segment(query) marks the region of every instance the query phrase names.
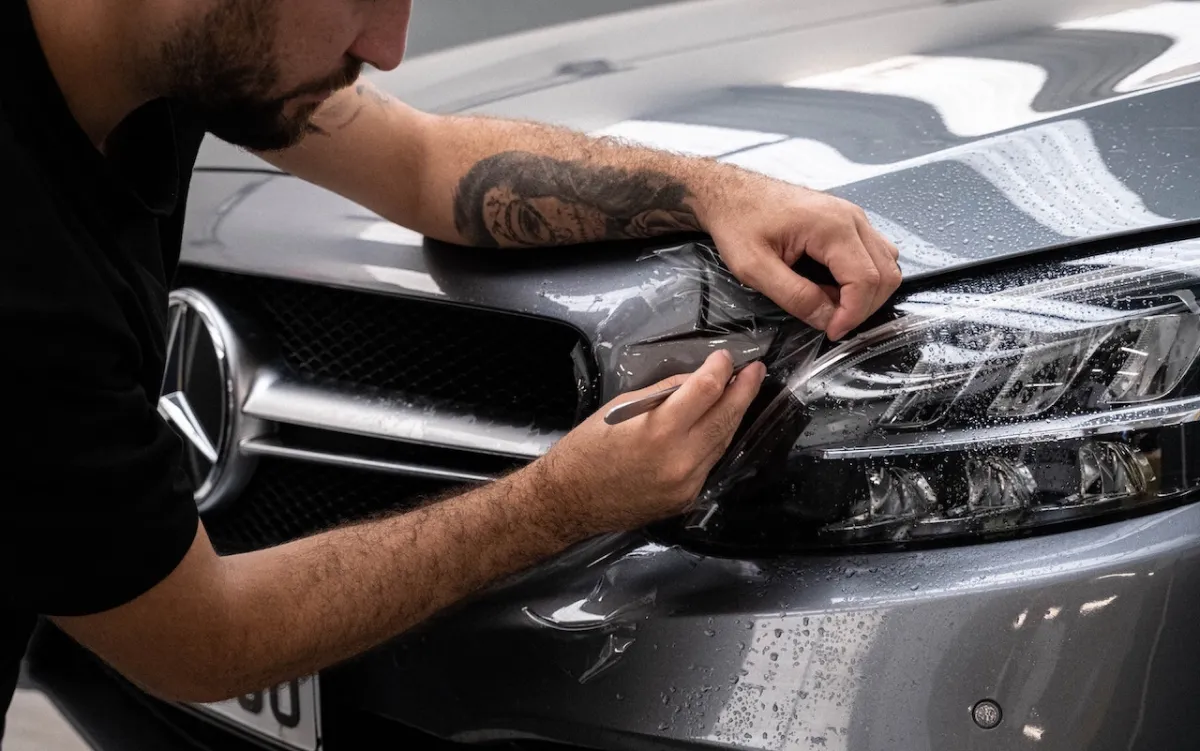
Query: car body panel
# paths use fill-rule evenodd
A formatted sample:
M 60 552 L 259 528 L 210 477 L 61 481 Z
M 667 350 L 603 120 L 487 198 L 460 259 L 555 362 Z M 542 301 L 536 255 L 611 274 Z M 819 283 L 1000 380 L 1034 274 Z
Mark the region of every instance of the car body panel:
M 1200 601 L 1189 595 L 1200 582 L 1200 506 L 1192 505 L 1140 518 L 1056 535 L 947 549 L 768 559 L 721 559 L 633 537 L 599 541 L 581 548 L 541 571 L 456 612 L 342 670 L 332 680 L 367 708 L 439 734 L 472 741 L 526 735 L 612 748 L 646 748 L 650 738 L 690 745 L 753 749 L 1014 749 L 1171 749 L 1188 747 L 1191 700 L 1200 685 L 1194 648 Z M 999 728 L 984 731 L 973 722 L 971 709 L 979 700 L 995 700 L 1004 712 Z

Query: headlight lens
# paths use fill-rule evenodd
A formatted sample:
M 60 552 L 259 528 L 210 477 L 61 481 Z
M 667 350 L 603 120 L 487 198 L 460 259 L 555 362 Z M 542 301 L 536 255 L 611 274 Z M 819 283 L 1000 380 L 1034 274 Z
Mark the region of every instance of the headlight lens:
M 752 539 L 790 546 L 882 542 L 1016 531 L 1184 498 L 1200 485 L 1200 466 L 1189 467 L 1189 441 L 1200 439 L 1200 385 L 1196 358 L 1200 355 L 1200 243 L 1181 243 L 1058 263 L 1040 263 L 1020 270 L 914 292 L 897 301 L 887 320 L 846 342 L 831 345 L 807 330 L 779 334 L 770 371 L 777 392 L 766 398 L 710 481 L 688 532 L 715 542 Z

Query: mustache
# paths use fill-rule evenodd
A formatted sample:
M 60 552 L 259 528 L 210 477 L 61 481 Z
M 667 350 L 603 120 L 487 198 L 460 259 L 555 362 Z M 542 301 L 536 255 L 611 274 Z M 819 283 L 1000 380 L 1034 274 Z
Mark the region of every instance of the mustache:
M 348 58 L 340 70 L 322 79 L 310 82 L 297 87 L 280 98 L 284 101 L 307 95 L 319 95 L 341 90 L 351 85 L 359 79 L 364 65 L 363 61 Z

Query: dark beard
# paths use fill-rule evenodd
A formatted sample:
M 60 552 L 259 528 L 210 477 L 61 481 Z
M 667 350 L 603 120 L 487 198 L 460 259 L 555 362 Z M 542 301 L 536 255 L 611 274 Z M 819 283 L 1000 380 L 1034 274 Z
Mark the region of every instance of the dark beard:
M 286 113 L 288 102 L 304 94 L 327 94 L 352 84 L 361 73 L 362 63 L 348 58 L 342 70 L 281 95 L 277 90 L 281 76 L 273 45 L 277 31 L 280 0 L 223 0 L 199 22 L 186 28 L 162 46 L 161 60 L 169 96 L 187 106 L 212 134 L 228 142 L 254 151 L 271 151 L 289 148 L 317 129 L 310 121 L 319 103 L 307 102 Z

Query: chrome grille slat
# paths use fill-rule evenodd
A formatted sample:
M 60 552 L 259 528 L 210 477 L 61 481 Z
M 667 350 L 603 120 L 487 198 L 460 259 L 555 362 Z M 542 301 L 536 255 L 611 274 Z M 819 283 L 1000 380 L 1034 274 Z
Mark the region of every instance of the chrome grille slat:
M 493 475 L 412 463 L 377 459 L 350 454 L 321 451 L 285 445 L 274 439 L 261 438 L 243 441 L 239 449 L 250 455 L 265 456 L 399 475 L 451 482 L 476 483 L 485 483 L 495 479 Z
M 545 453 L 564 433 L 485 421 L 473 415 L 398 401 L 387 396 L 343 390 L 331 385 L 318 385 L 290 378 L 269 370 L 262 370 L 257 376 L 241 408 L 244 414 L 272 422 L 299 425 L 376 438 L 405 441 L 457 449 L 533 459 Z

